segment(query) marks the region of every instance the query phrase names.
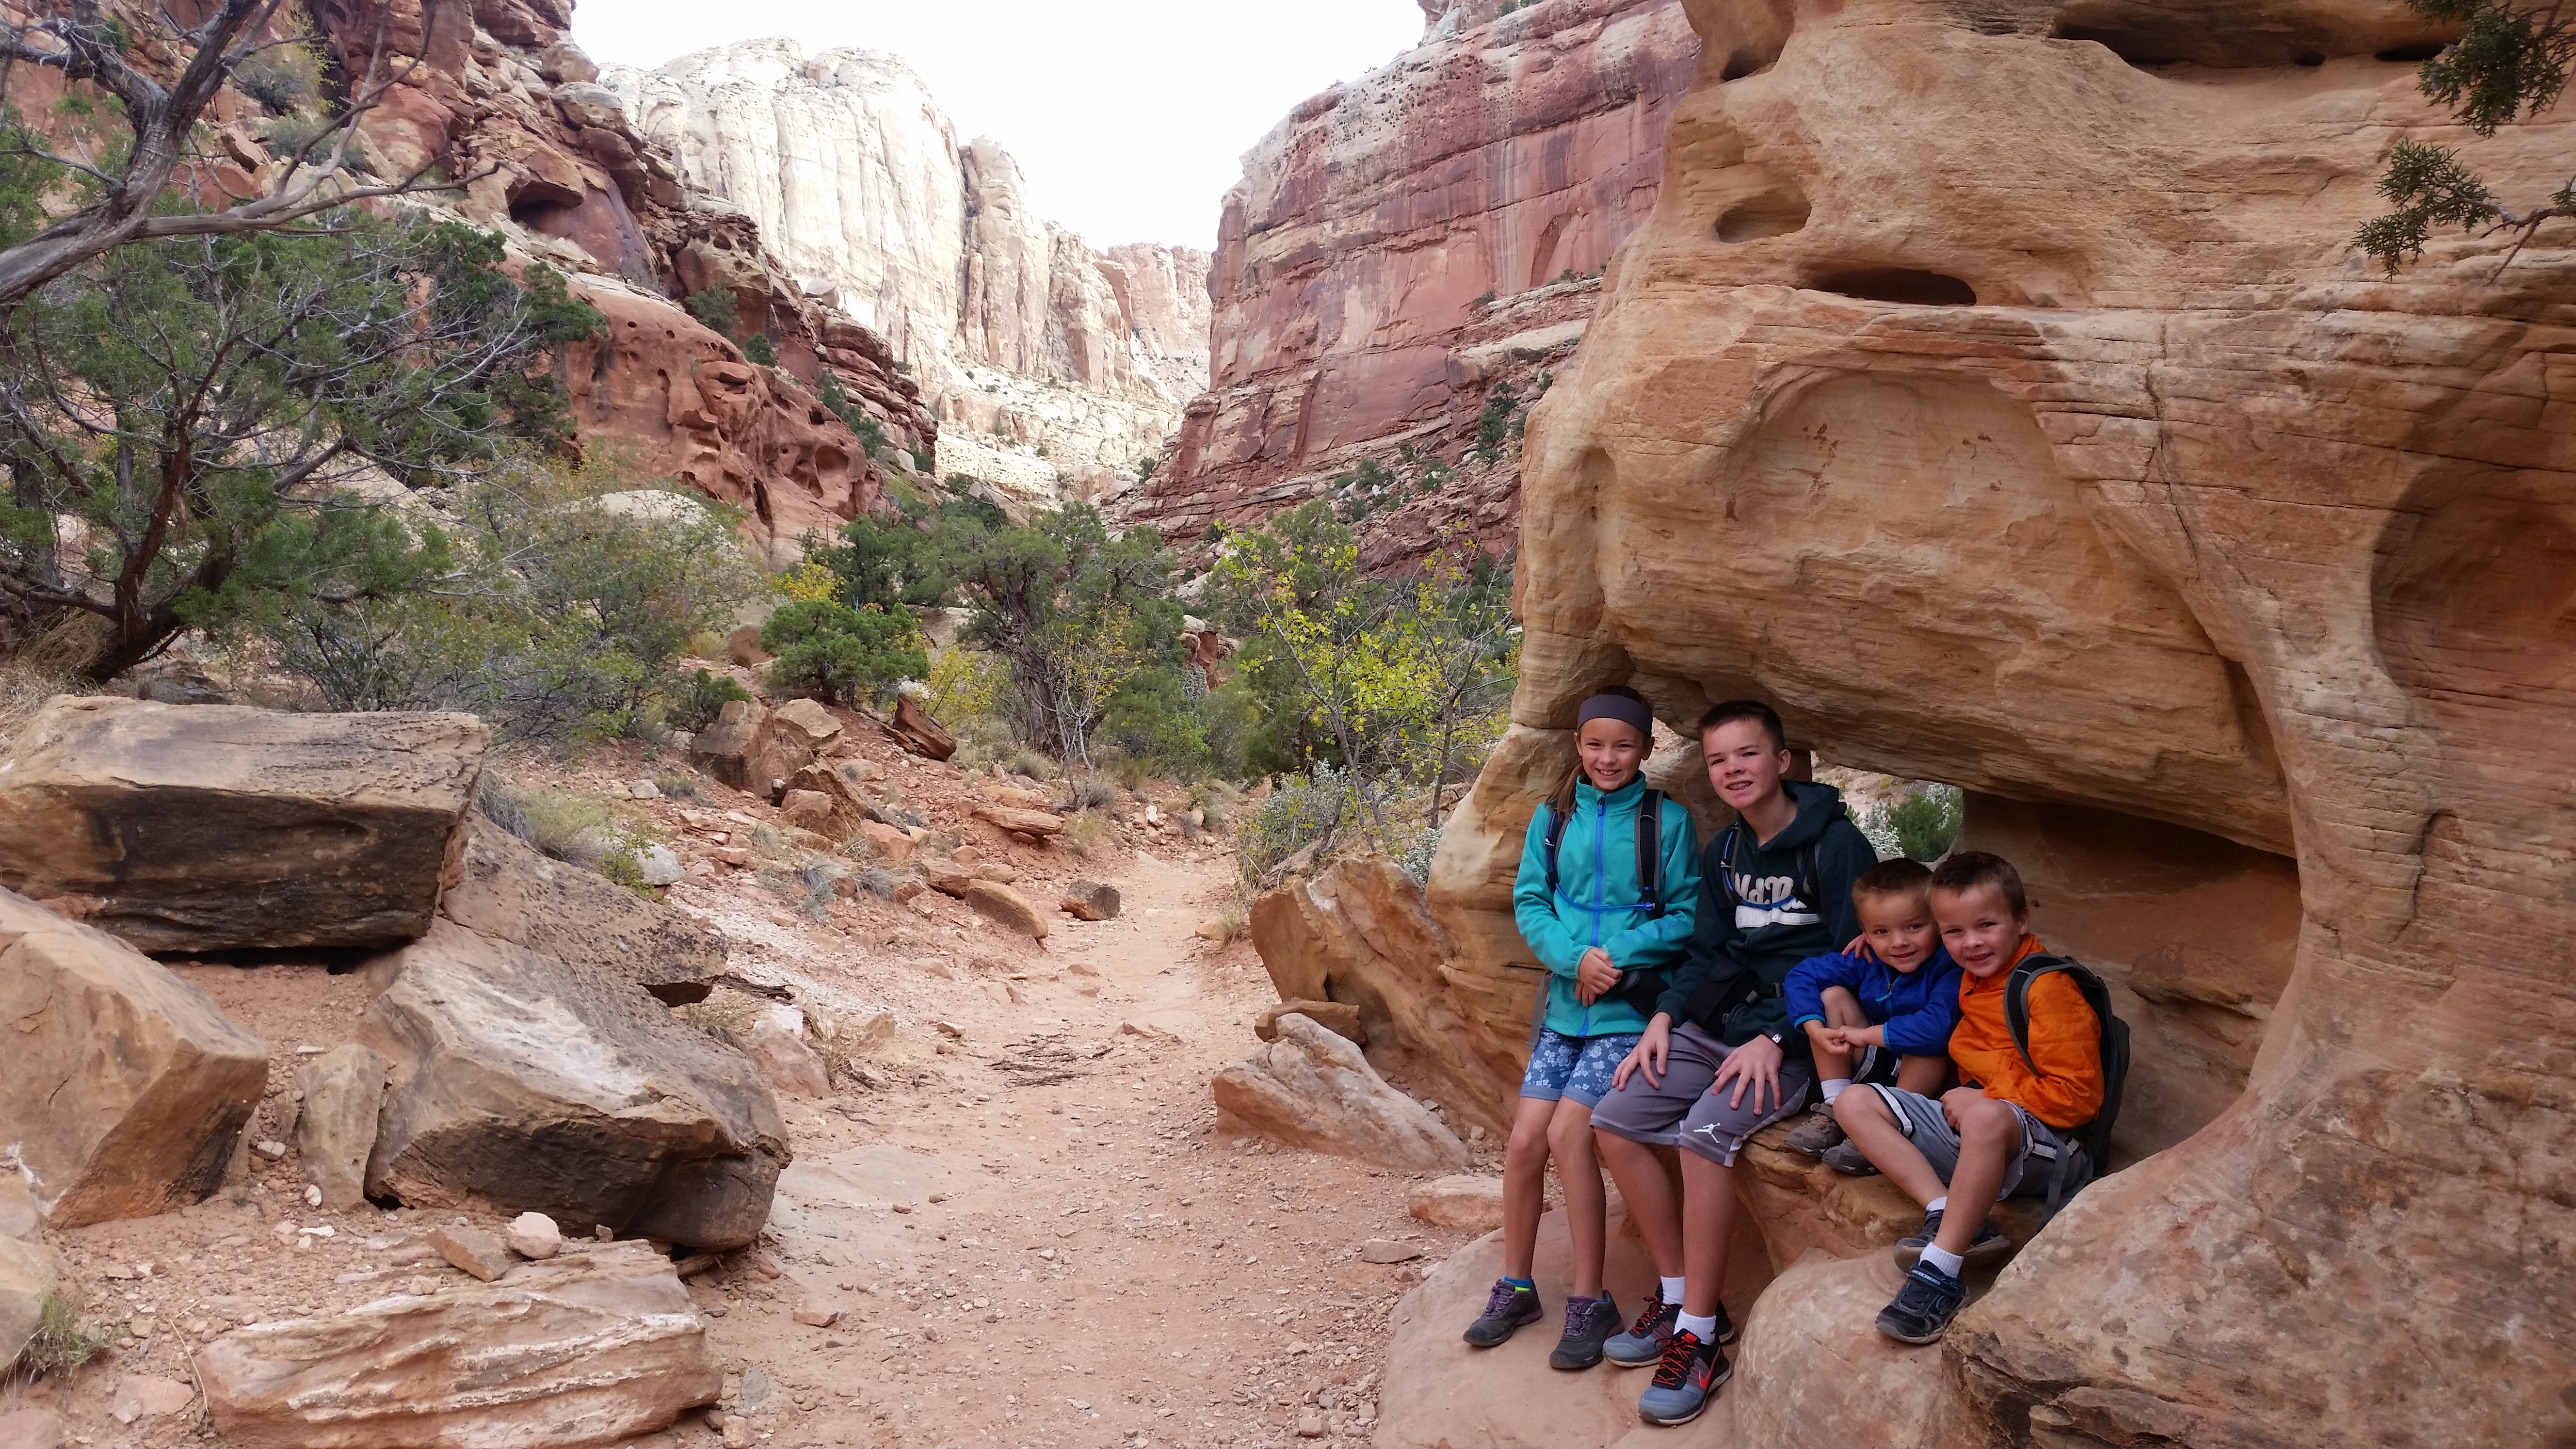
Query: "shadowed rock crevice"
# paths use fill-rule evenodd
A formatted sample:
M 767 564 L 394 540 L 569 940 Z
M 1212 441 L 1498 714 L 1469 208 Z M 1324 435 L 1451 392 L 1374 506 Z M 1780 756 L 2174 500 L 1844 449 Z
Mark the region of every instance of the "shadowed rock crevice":
M 1813 277 L 1806 285 L 1811 288 L 1863 300 L 1927 306 L 1974 306 L 1978 299 L 1973 286 L 1958 277 L 1923 269 L 1892 267 L 1863 267 L 1826 271 Z M 1721 219 L 1720 230 L 1722 238 L 1728 219 Z

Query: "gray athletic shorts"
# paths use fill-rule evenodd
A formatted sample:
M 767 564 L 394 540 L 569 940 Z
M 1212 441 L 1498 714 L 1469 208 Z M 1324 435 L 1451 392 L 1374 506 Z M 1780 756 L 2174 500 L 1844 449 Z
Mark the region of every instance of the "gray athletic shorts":
M 1744 1142 L 1762 1127 L 1794 1113 L 1802 1105 L 1814 1080 L 1812 1063 L 1804 1057 L 1785 1057 L 1779 1069 L 1780 1100 L 1757 1107 L 1756 1088 L 1747 1087 L 1740 1104 L 1729 1105 L 1734 1088 L 1713 1096 L 1710 1091 L 1720 1065 L 1733 1049 L 1693 1025 L 1684 1022 L 1671 1029 L 1668 1068 L 1660 1085 L 1650 1085 L 1642 1070 L 1632 1074 L 1625 1088 L 1611 1091 L 1595 1106 L 1592 1124 L 1598 1130 L 1649 1145 L 1682 1147 L 1719 1164 L 1731 1167 Z
M 1940 1101 L 1885 1084 L 1871 1083 L 1867 1089 L 1877 1092 L 1907 1135 L 1945 1185 L 1954 1179 L 1962 1140 L 1946 1119 Z M 2044 1193 L 2054 1164 L 2061 1154 L 2082 1152 L 2072 1141 L 2016 1103 L 2010 1103 L 2022 1127 L 2022 1141 L 2007 1168 L 1999 1196 L 2008 1197 L 2024 1192 L 2034 1195 Z

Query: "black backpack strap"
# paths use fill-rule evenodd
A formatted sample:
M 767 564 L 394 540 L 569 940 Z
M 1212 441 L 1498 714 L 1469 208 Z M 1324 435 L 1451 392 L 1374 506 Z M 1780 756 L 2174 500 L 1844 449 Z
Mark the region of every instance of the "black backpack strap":
M 1717 843 L 1717 859 L 1723 892 L 1731 902 L 1740 902 L 1741 898 L 1737 892 L 1733 860 L 1736 840 L 1742 829 L 1741 817 L 1737 817 L 1721 834 Z
M 2029 1045 L 2029 1016 L 2028 995 L 2035 980 L 2040 976 L 2073 965 L 2067 958 L 2035 953 L 2016 964 L 2007 979 L 2004 1003 L 2008 1027 L 2018 1051 L 2035 1076 L 2039 1071 Z
M 1667 913 L 1661 892 L 1660 865 L 1660 813 L 1663 797 L 1660 791 L 1650 788 L 1643 792 L 1638 808 L 1636 831 L 1637 871 L 1641 902 L 1649 909 L 1649 919 L 1660 919 Z
M 1551 803 L 1543 801 L 1541 807 L 1548 811 L 1548 825 L 1544 835 L 1543 854 L 1547 881 L 1552 898 L 1557 890 L 1559 881 L 1559 853 L 1571 812 L 1561 816 Z

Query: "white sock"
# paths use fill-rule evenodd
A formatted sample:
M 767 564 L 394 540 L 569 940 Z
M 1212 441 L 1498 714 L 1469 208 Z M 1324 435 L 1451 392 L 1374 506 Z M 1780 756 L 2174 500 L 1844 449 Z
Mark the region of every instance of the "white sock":
M 1823 1081 L 1821 1085 L 1822 1098 L 1827 1106 L 1833 1105 L 1841 1093 L 1852 1085 L 1850 1078 L 1837 1078 Z
M 1685 1281 L 1682 1276 L 1660 1277 L 1660 1300 L 1665 1304 L 1678 1306 L 1683 1300 L 1685 1289 Z
M 1963 1264 L 1963 1256 L 1941 1249 L 1935 1244 L 1924 1247 L 1921 1254 L 1921 1262 L 1934 1267 L 1954 1278 L 1960 1275 Z
M 1945 1210 L 1946 1205 L 1946 1195 L 1931 1201 L 1925 1205 L 1926 1213 Z
M 1697 1316 L 1684 1313 L 1677 1316 L 1676 1332 L 1686 1331 L 1693 1334 L 1703 1343 L 1712 1342 L 1715 1336 L 1716 1318 L 1714 1314 Z

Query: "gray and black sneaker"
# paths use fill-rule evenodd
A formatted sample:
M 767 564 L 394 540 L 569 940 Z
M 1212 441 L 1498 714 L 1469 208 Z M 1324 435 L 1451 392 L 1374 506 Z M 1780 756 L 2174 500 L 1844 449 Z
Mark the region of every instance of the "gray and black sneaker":
M 1811 1110 L 1806 1119 L 1784 1137 L 1783 1147 L 1813 1157 L 1820 1157 L 1845 1143 L 1846 1135 L 1828 1107 L 1820 1104 Z
M 1875 1325 L 1885 1335 L 1905 1344 L 1922 1345 L 1938 1341 L 1964 1304 L 1967 1295 L 1963 1281 L 1929 1264 L 1918 1264 L 1910 1270 L 1895 1299 L 1879 1314 Z
M 1613 1297 L 1606 1292 L 1598 1298 L 1569 1297 L 1566 1304 L 1564 1327 L 1560 1341 L 1549 1357 L 1550 1367 L 1561 1370 L 1581 1370 L 1595 1366 L 1603 1359 L 1603 1344 L 1620 1330 L 1621 1321 Z
M 1627 1330 L 1609 1339 L 1604 1346 L 1604 1356 L 1615 1365 L 1624 1368 L 1644 1367 L 1659 1364 L 1675 1329 L 1681 1305 L 1662 1301 L 1659 1286 L 1654 1296 L 1648 1300 L 1635 1323 Z
M 1519 1327 L 1538 1320 L 1544 1315 L 1539 1297 L 1533 1287 L 1518 1287 L 1507 1280 L 1497 1279 L 1490 1293 L 1483 1314 L 1468 1327 L 1463 1336 L 1470 1346 L 1485 1348 L 1497 1346 L 1509 1339 Z
M 1900 1240 L 1893 1249 L 1894 1260 L 1899 1269 L 1911 1272 L 1920 1261 L 1923 1249 L 1931 1244 L 1938 1235 L 1944 1214 L 1940 1209 L 1927 1210 L 1922 1228 L 1916 1233 Z M 1965 1264 L 1980 1264 L 2011 1254 L 2013 1243 L 1989 1223 L 1983 1223 L 1969 1246 L 1961 1255 Z
M 1818 1154 L 1820 1161 L 1845 1175 L 1856 1176 L 1879 1175 L 1880 1169 L 1869 1161 L 1856 1143 L 1845 1140 Z

